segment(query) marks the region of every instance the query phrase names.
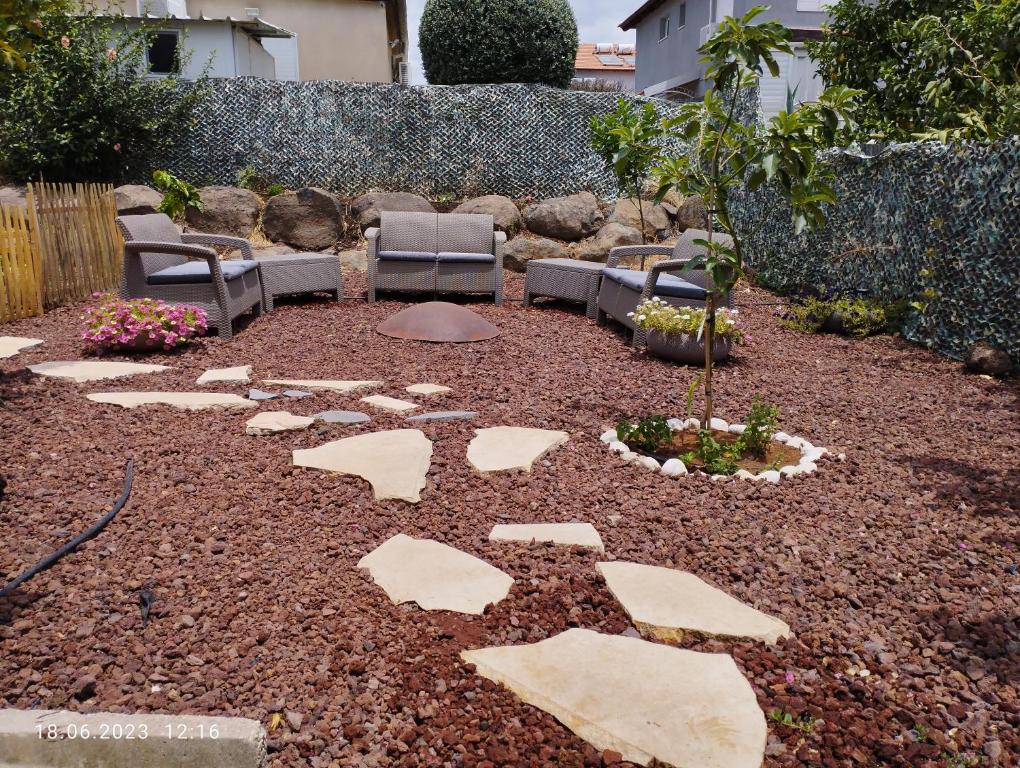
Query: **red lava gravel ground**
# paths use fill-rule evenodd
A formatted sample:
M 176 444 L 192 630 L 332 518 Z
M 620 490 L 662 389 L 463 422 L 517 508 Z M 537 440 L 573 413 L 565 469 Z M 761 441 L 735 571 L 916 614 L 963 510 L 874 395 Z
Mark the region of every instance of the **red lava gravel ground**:
M 151 357 L 174 371 L 87 385 L 30 376 L 25 364 L 80 356 L 78 307 L 8 325 L 0 333 L 44 337 L 46 344 L 0 362 L 4 539 L 0 573 L 10 578 L 97 519 L 120 492 L 125 462 L 134 456 L 137 476 L 129 504 L 99 537 L 0 603 L 0 695 L 4 706 L 233 715 L 282 722 L 269 734 L 272 766 L 597 766 L 610 761 L 547 715 L 472 672 L 457 657 L 463 648 L 538 641 L 574 626 L 621 634 L 630 623 L 595 572 L 596 554 L 581 550 L 487 542 L 493 523 L 590 520 L 604 537 L 609 557 L 688 570 L 789 624 L 796 636 L 777 645 L 692 639 L 684 647 L 731 653 L 754 687 L 763 711 L 788 713 L 801 727 L 770 721 L 766 766 L 1014 766 L 1020 761 L 1020 581 L 1018 559 L 1020 385 L 964 374 L 959 365 L 891 336 L 860 341 L 782 330 L 763 291 L 751 288 L 736 296 L 752 338 L 717 375 L 717 414 L 736 421 L 756 392 L 782 408 L 781 428 L 848 456 L 845 462 L 823 460 L 821 473 L 772 485 L 689 477 L 674 480 L 622 462 L 597 437 L 621 416 L 682 415 L 687 387 L 696 372 L 632 352 L 618 333 L 598 327 L 569 306 L 471 305 L 504 331 L 490 343 L 440 346 L 382 338 L 373 328 L 404 305 L 396 302 L 286 303 L 227 342 L 213 338 L 183 352 Z M 85 401 L 89 390 L 190 389 L 204 368 L 253 364 L 257 377 L 381 379 L 380 394 L 407 397 L 402 387 L 422 380 L 451 385 L 454 392 L 427 399 L 430 408 L 478 410 L 477 421 L 424 424 L 436 450 L 421 504 L 376 501 L 362 480 L 290 466 L 291 451 L 373 429 L 405 427 L 400 415 L 374 413 L 370 426 L 317 425 L 307 432 L 255 438 L 243 434 L 250 412 L 118 408 Z M 394 605 L 355 566 L 360 557 L 397 532 L 444 541 L 501 567 L 516 579 L 508 598 L 477 618 Z M 571 440 L 525 474 L 478 475 L 466 463 L 465 450 L 475 428 L 502 424 L 567 430 Z M 358 394 L 316 393 L 314 397 L 262 405 L 306 415 L 329 409 L 360 409 Z M 140 617 L 137 592 L 147 585 L 157 597 L 147 626 Z M 520 297 L 520 278 L 513 276 L 509 294 Z M 363 289 L 363 278 L 353 276 L 347 291 Z

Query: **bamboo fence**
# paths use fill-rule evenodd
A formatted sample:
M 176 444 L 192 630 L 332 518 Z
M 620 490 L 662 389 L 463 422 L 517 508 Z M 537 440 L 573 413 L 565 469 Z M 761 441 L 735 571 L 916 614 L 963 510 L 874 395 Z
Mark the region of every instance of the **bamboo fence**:
M 35 229 L 32 225 L 30 209 L 17 207 L 6 208 L 0 207 L 0 322 L 7 322 L 17 319 L 43 314 L 43 300 L 41 262 Z

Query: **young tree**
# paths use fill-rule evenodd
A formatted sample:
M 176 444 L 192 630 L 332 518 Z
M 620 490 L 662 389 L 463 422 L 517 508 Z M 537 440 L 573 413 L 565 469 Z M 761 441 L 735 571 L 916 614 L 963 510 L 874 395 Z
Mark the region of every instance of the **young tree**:
M 712 359 L 717 304 L 729 295 L 743 271 L 742 241 L 729 212 L 729 197 L 736 188 L 744 186 L 752 191 L 769 181 L 790 204 L 796 232 L 821 225 L 825 219 L 825 206 L 836 202 L 829 172 L 816 161 L 816 149 L 834 142 L 841 119 L 849 122 L 853 99 L 859 92 L 840 86 L 828 87 L 814 103 L 806 103 L 773 117 L 764 127 L 742 122 L 737 108 L 747 91 L 757 85 L 765 68 L 775 77 L 779 71 L 775 53 L 792 53 L 789 30 L 774 20 L 752 23 L 766 8 L 756 5 L 741 18 L 725 17 L 719 31 L 700 48 L 712 85 L 701 102 L 682 105 L 676 116 L 665 121 L 666 131 L 676 131 L 691 144 L 689 153 L 661 158 L 656 170 L 660 184 L 657 197 L 661 200 L 671 189 L 702 196 L 709 210 L 708 239 L 695 241 L 704 247 L 705 255 L 691 262 L 691 268 L 704 266 L 711 280 L 705 315 L 704 429 L 709 429 L 713 408 Z M 732 236 L 732 246 L 713 238 L 716 229 Z

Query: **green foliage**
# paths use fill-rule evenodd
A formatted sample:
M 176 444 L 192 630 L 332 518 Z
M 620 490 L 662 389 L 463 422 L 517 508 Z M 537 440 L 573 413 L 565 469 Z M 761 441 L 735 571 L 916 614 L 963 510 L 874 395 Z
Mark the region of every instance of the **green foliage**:
M 195 186 L 184 181 L 164 170 L 158 170 L 153 173 L 153 183 L 164 195 L 158 210 L 175 220 L 182 217 L 188 208 L 202 210 L 203 206 L 200 195 Z
M 976 768 L 985 764 L 984 757 L 970 752 L 957 753 L 945 751 L 940 756 L 940 760 L 944 761 L 944 768 Z
M 67 0 L 0 0 L 0 78 L 6 74 L 5 70 L 24 69 L 27 65 L 26 57 L 30 55 L 42 31 L 42 19 L 44 15 L 62 12 L 67 6 Z
M 769 711 L 768 716 L 769 720 L 783 726 L 796 729 L 806 734 L 812 733 L 818 721 L 813 716 L 808 713 L 803 714 L 796 718 L 788 712 L 777 709 Z
M 902 302 L 885 302 L 872 299 L 839 297 L 831 299 L 822 299 L 814 297 L 806 297 L 793 304 L 784 312 L 782 322 L 785 327 L 807 333 L 829 330 L 860 338 L 895 329 L 903 315 Z
M 847 126 L 848 135 L 861 139 L 872 137 L 903 141 L 919 137 L 944 141 L 968 139 L 988 141 L 1020 132 L 1020 2 L 1016 0 L 972 0 L 962 3 L 945 0 L 878 0 L 872 4 L 853 0 L 840 0 L 827 7 L 831 18 L 820 41 L 807 43 L 812 56 L 819 62 L 819 72 L 826 83 L 864 90 L 857 126 Z
M 113 18 L 98 18 L 94 11 L 82 10 L 73 14 L 49 14 L 41 17 L 41 27 L 30 34 L 16 29 L 5 32 L 18 50 L 32 42 L 27 66 L 0 79 L 0 148 L 0 173 L 19 181 L 43 175 L 49 181 L 113 180 L 147 171 L 150 158 L 171 147 L 180 131 L 189 127 L 195 105 L 206 95 L 202 84 L 181 90 L 176 76 L 150 80 L 145 77 L 149 35 L 141 30 L 128 30 Z
M 263 193 L 268 197 L 273 197 L 277 195 L 281 194 L 286 191 L 284 185 L 277 183 L 272 183 L 267 185 Z
M 568 0 L 427 0 L 420 22 L 419 43 L 424 68 L 429 84 L 450 85 L 465 83 L 540 83 L 567 89 L 573 77 L 578 38 L 576 22 Z
M 703 331 L 705 320 L 705 310 L 700 308 L 676 307 L 657 297 L 653 297 L 638 304 L 634 311 L 627 314 L 637 327 L 647 330 L 657 330 L 665 333 L 700 337 Z M 716 314 L 715 336 L 739 344 L 744 339 L 744 332 L 738 323 L 735 310 L 720 308 Z
M 266 182 L 264 178 L 256 169 L 254 165 L 250 164 L 237 171 L 235 178 L 235 183 L 237 187 L 257 192 L 259 192 L 266 187 Z
M 740 457 L 738 453 L 732 449 L 734 444 L 724 446 L 714 439 L 710 430 L 700 429 L 698 434 L 696 451 L 685 454 L 681 457 L 685 465 L 700 464 L 704 471 L 710 474 L 733 475 L 738 469 L 737 462 Z
M 745 420 L 745 429 L 733 444 L 735 451 L 741 456 L 748 454 L 764 457 L 768 445 L 778 428 L 778 423 L 780 412 L 778 407 L 764 401 L 757 395 L 753 395 L 751 406 Z
M 661 446 L 671 442 L 672 431 L 665 417 L 659 416 L 650 416 L 639 420 L 636 424 L 628 421 L 622 421 L 616 426 L 617 439 L 631 446 L 649 452 L 655 451 Z

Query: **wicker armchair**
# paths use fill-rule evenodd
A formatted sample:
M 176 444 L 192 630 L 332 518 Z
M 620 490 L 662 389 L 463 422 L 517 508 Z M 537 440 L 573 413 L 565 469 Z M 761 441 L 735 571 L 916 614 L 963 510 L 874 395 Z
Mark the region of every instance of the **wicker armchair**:
M 264 300 L 258 265 L 249 241 L 239 238 L 195 233 L 181 234 L 171 219 L 162 213 L 119 217 L 116 221 L 125 238 L 124 267 L 120 294 L 124 298 L 151 298 L 173 303 L 192 304 L 206 311 L 210 327 L 216 327 L 221 338 L 232 338 L 232 320 L 250 309 L 258 316 L 262 312 Z M 211 245 L 224 246 L 241 249 L 242 260 L 221 261 Z
M 704 308 L 706 298 L 712 286 L 710 278 L 703 268 L 691 269 L 688 265 L 691 259 L 704 252 L 704 247 L 694 243 L 694 239 L 707 239 L 708 234 L 705 230 L 689 229 L 682 233 L 675 246 L 663 245 L 629 246 L 613 248 L 609 254 L 598 296 L 598 323 L 605 324 L 607 317 L 611 317 L 632 332 L 632 344 L 636 349 L 645 346 L 645 332 L 636 326 L 628 314 L 634 311 L 640 302 L 655 296 L 672 305 Z M 620 268 L 621 258 L 640 256 L 639 270 Z M 650 256 L 669 256 L 670 258 L 653 264 L 649 270 L 644 271 L 645 259 Z M 732 244 L 732 239 L 727 234 L 717 233 L 712 238 L 717 241 Z
M 365 234 L 368 244 L 368 300 L 374 302 L 378 291 L 394 291 L 430 293 L 493 293 L 497 304 L 501 304 L 503 295 L 503 250 L 506 240 L 505 234 L 494 230 L 492 217 L 488 215 L 381 212 L 380 228 L 369 228 Z

